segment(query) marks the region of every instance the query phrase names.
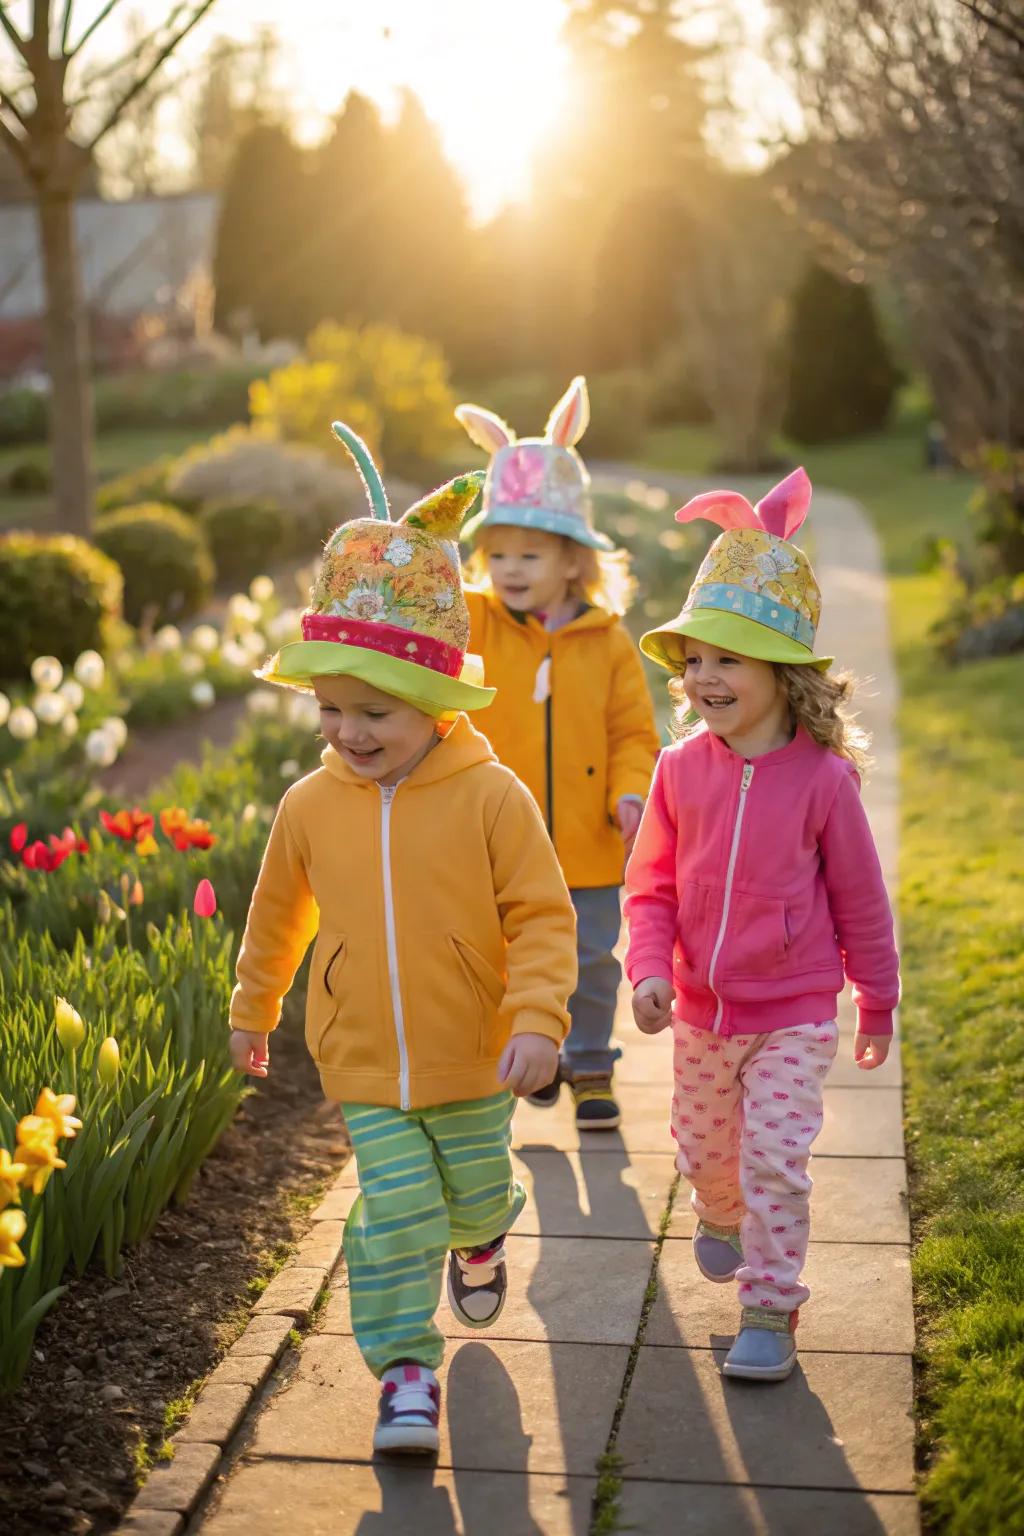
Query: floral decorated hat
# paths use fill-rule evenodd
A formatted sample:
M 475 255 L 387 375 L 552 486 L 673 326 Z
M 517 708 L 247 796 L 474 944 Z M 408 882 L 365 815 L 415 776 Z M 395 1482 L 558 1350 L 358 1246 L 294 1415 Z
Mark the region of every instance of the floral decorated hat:
M 483 527 L 516 526 L 561 535 L 592 549 L 611 550 L 614 543 L 593 528 L 589 473 L 575 448 L 589 421 L 589 401 L 584 377 L 575 378 L 550 415 L 543 438 L 516 439 L 515 433 L 499 416 L 476 405 L 460 404 L 454 413 L 473 441 L 492 456 L 483 490 L 482 511 L 465 526 L 464 537 L 471 538 Z
M 461 581 L 458 541 L 463 519 L 479 492 L 483 472 L 460 475 L 413 505 L 397 522 L 392 521 L 383 484 L 366 445 L 350 428 L 337 421 L 331 429 L 348 449 L 365 484 L 373 516 L 344 524 L 329 538 L 302 622 L 302 640 L 284 646 L 256 675 L 267 681 L 312 693 L 316 678 L 349 674 L 434 716 L 484 708 L 494 700 L 494 690 L 479 685 L 484 671 L 478 658 L 466 656 L 471 628 Z
M 777 663 L 802 664 L 826 671 L 834 658 L 815 656 L 813 648 L 821 610 L 821 594 L 807 555 L 788 540 L 803 524 L 810 504 L 811 483 L 803 468 L 798 468 L 753 506 L 740 493 L 711 490 L 690 500 L 674 516 L 683 523 L 703 517 L 726 530 L 714 541 L 697 573 L 680 614 L 669 623 L 645 634 L 639 642 L 644 653 L 669 671 L 681 671 L 685 663 L 683 637 L 709 642 L 735 653 Z

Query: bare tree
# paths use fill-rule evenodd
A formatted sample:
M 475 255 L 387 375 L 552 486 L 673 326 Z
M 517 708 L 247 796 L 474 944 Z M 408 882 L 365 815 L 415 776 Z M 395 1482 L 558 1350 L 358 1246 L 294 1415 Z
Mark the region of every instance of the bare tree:
M 38 213 L 46 300 L 46 346 L 51 383 L 50 434 L 57 519 L 64 529 L 88 536 L 92 517 L 92 412 L 87 327 L 74 232 L 74 199 L 98 145 L 151 84 L 155 76 L 213 4 L 215 0 L 177 0 L 150 35 L 134 43 L 128 56 L 87 71 L 82 53 L 122 0 L 104 0 L 72 42 L 74 0 L 32 0 L 30 30 L 22 33 L 11 18 L 10 5 L 0 0 L 0 24 L 14 58 L 0 84 L 0 139 L 19 162 L 32 189 Z

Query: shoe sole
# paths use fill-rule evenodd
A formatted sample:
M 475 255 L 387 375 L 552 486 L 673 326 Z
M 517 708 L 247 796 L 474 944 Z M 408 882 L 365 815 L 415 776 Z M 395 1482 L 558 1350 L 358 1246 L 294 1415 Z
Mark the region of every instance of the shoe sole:
M 792 1373 L 797 1363 L 797 1354 L 794 1350 L 793 1355 L 782 1365 L 774 1367 L 749 1367 L 730 1365 L 727 1360 L 722 1366 L 722 1374 L 733 1379 L 769 1381 L 770 1382 L 786 1380 Z
M 507 1285 L 505 1292 L 501 1295 L 498 1306 L 493 1314 L 485 1320 L 474 1319 L 464 1312 L 457 1301 L 451 1281 L 451 1273 L 449 1268 L 446 1285 L 448 1303 L 451 1310 L 459 1322 L 464 1326 L 475 1331 L 481 1331 L 491 1328 L 501 1315 L 507 1298 Z
M 612 1116 L 598 1120 L 586 1120 L 576 1119 L 576 1128 L 580 1131 L 602 1131 L 619 1129 L 621 1121 L 621 1115 Z
M 406 1455 L 427 1455 L 436 1454 L 439 1449 L 439 1429 L 428 1426 L 406 1426 L 379 1427 L 375 1432 L 373 1440 L 373 1450 L 384 1453 Z
M 552 1109 L 556 1107 L 559 1101 L 559 1095 L 549 1098 L 537 1098 L 527 1095 L 527 1102 L 534 1106 L 544 1109 Z

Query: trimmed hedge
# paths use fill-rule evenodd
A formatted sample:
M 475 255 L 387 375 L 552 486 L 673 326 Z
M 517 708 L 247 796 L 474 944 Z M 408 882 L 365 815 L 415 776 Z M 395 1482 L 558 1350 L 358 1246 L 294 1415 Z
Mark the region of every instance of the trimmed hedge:
M 285 519 L 281 509 L 272 502 L 257 503 L 228 503 L 212 504 L 203 508 L 200 518 L 200 525 L 208 541 L 219 581 L 247 582 L 257 575 L 266 572 L 281 553 L 285 538 Z
M 170 621 L 178 622 L 194 614 L 208 598 L 213 588 L 214 566 L 204 534 L 195 522 L 176 508 L 158 503 L 146 503 L 107 514 L 96 520 L 95 543 L 120 566 L 124 579 L 124 616 L 131 624 L 153 626 Z
M 54 655 L 64 663 L 71 663 L 84 649 L 104 650 L 109 631 L 121 614 L 123 583 L 118 564 L 83 540 L 67 535 L 45 537 L 19 532 L 0 537 L 0 667 L 0 679 L 11 680 L 27 678 L 32 661 L 41 654 Z

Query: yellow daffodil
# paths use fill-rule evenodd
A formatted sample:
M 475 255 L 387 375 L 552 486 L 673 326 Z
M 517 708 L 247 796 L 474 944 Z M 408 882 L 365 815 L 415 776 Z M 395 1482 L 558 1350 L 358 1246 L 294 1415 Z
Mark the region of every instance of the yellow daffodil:
M 73 1138 L 82 1124 L 81 1120 L 74 1117 L 75 1099 L 73 1095 L 56 1095 L 48 1088 L 43 1087 L 37 1100 L 34 1111 L 35 1116 L 48 1121 L 53 1125 L 55 1138 Z
M 110 1085 L 116 1081 L 120 1067 L 120 1054 L 117 1040 L 112 1036 L 105 1039 L 100 1048 L 98 1055 L 98 1072 L 100 1080 L 105 1084 Z
M 20 1202 L 20 1187 L 27 1171 L 26 1167 L 23 1163 L 14 1161 L 6 1148 L 0 1146 L 0 1209 Z
M 65 1051 L 72 1053 L 81 1045 L 85 1037 L 85 1027 L 79 1013 L 62 997 L 58 996 L 55 1001 L 55 1024 L 58 1037 Z
M 58 1156 L 54 1126 L 51 1120 L 37 1116 L 26 1116 L 19 1122 L 17 1131 L 18 1141 L 15 1153 L 16 1160 L 27 1168 L 22 1182 L 37 1196 L 42 1194 L 54 1170 L 66 1168 L 66 1163 Z
M 27 1224 L 26 1216 L 21 1210 L 14 1209 L 0 1211 L 0 1267 L 19 1267 L 26 1263 L 25 1257 L 18 1245 L 25 1232 Z

